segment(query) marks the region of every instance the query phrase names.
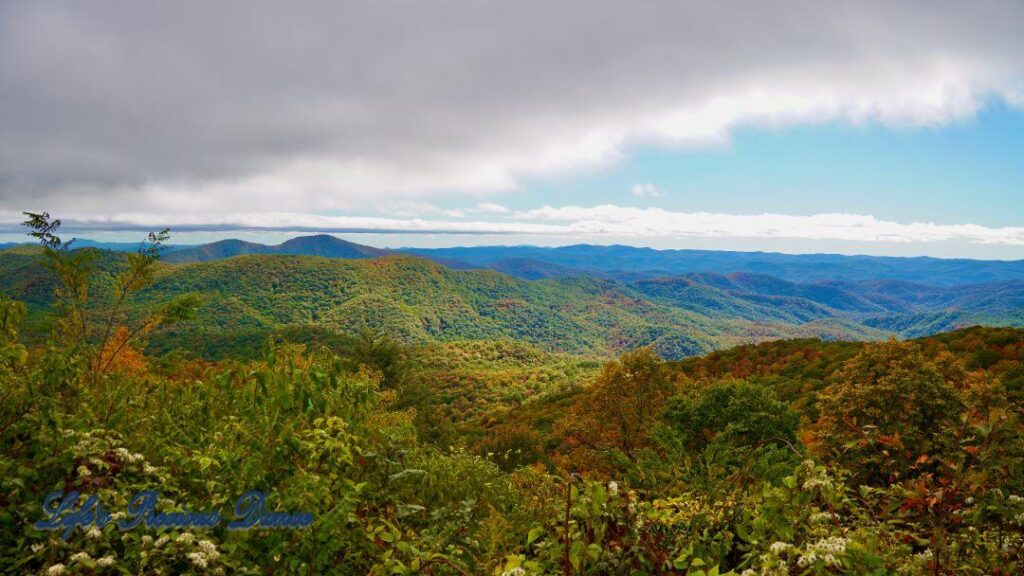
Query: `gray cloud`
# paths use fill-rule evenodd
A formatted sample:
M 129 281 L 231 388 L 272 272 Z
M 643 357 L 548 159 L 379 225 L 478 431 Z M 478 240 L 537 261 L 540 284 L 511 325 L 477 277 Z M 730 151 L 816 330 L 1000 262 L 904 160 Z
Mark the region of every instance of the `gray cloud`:
M 419 2 L 415 1 L 233 2 L 46 2 L 5 0 L 0 11 L 0 209 L 45 208 L 81 218 L 143 211 L 184 214 L 271 210 L 307 213 L 367 206 L 384 198 L 413 199 L 426 195 L 479 194 L 514 189 L 520 178 L 580 168 L 613 160 L 630 144 L 692 145 L 725 138 L 732 126 L 835 120 L 929 125 L 968 115 L 991 95 L 1019 104 L 1024 101 L 1024 2 L 994 2 L 748 2 L 607 2 L 598 0 L 555 2 Z

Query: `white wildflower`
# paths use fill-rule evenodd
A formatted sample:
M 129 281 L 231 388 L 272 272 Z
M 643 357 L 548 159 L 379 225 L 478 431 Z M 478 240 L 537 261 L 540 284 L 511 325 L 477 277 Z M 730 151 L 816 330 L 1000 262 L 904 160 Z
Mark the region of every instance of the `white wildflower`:
M 120 447 L 114 450 L 115 454 L 122 460 L 128 460 L 130 454 L 128 450 L 122 447 Z
M 830 489 L 833 487 L 833 483 L 828 477 L 820 476 L 821 477 L 810 478 L 806 480 L 802 486 L 804 490 L 811 490 L 817 488 Z
M 83 465 L 78 467 L 77 471 L 79 476 L 84 477 L 86 477 L 91 476 L 91 472 L 88 467 L 87 467 Z
M 107 555 L 97 560 L 97 565 L 101 567 L 109 567 L 115 565 L 115 559 L 112 555 Z
M 791 544 L 784 542 L 778 541 L 771 544 L 769 548 L 772 553 L 776 554 L 780 554 L 793 547 Z
M 142 536 L 141 541 L 143 545 L 148 545 L 153 542 L 153 538 L 149 535 L 148 534 Z
M 798 565 L 802 567 L 810 566 L 820 560 L 827 566 L 839 566 L 840 562 L 838 556 L 845 552 L 848 541 L 848 539 L 842 537 L 834 536 L 821 539 L 809 545 L 807 551 L 798 561 Z
M 1015 503 L 1019 503 L 1023 501 L 1024 501 L 1024 497 L 1022 497 L 1018 495 L 1010 495 L 1008 499 L 1009 499 L 1010 502 Z
M 617 495 L 619 492 L 619 484 L 615 481 L 610 481 L 608 484 L 608 488 L 609 492 L 613 495 Z
M 212 560 L 217 559 L 220 555 L 214 543 L 208 540 L 202 540 L 198 542 L 198 546 L 201 552 L 205 554 L 208 558 Z
M 822 524 L 830 522 L 836 517 L 832 512 L 822 511 L 811 514 L 809 520 L 811 524 Z
M 187 557 L 193 565 L 201 569 L 207 568 L 207 560 L 205 555 L 199 552 L 187 553 Z
M 37 553 L 45 548 L 45 543 L 41 542 L 30 545 L 31 546 L 31 550 L 35 553 Z
M 521 567 L 516 567 L 509 570 L 502 572 L 501 576 L 524 576 L 527 574 L 526 570 Z
M 91 539 L 98 539 L 102 536 L 102 532 L 99 528 L 95 526 L 91 526 L 86 532 L 86 536 Z
M 65 573 L 66 569 L 64 564 L 54 564 L 45 571 L 48 576 L 55 576 L 60 575 Z
M 194 535 L 190 532 L 184 532 L 179 534 L 175 541 L 182 543 L 188 544 L 194 541 Z
M 70 562 L 76 563 L 91 559 L 90 555 L 86 552 L 82 551 L 74 554 L 70 558 Z
M 167 543 L 170 539 L 171 538 L 167 535 L 161 535 L 156 541 L 154 545 L 156 547 L 160 547 L 164 544 Z
M 131 463 L 136 463 L 143 460 L 144 458 L 143 454 L 137 453 L 133 453 L 128 457 L 128 461 Z

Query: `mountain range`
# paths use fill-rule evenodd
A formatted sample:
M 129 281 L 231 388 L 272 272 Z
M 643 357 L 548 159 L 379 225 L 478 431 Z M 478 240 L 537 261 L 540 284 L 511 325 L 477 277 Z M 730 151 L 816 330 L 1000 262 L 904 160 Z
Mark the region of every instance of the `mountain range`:
M 180 263 L 201 262 L 221 259 L 244 255 L 261 254 L 282 254 L 316 256 L 349 259 L 372 258 L 390 255 L 391 251 L 349 242 L 330 235 L 315 235 L 294 238 L 277 245 L 268 245 L 233 239 L 229 239 L 192 247 L 183 247 L 169 251 L 164 257 L 165 262 Z
M 1024 279 L 1024 260 L 985 260 L 826 254 L 798 254 L 680 249 L 658 249 L 617 245 L 596 245 L 582 244 L 558 247 L 518 246 L 488 246 L 441 248 L 407 248 L 385 249 L 363 245 L 325 234 L 293 238 L 275 246 L 230 238 L 206 244 L 168 246 L 163 260 L 175 263 L 201 262 L 253 254 L 290 254 L 352 259 L 371 258 L 397 254 L 411 254 L 430 259 L 454 269 L 490 269 L 528 280 L 555 277 L 588 276 L 629 281 L 691 273 L 732 273 L 741 272 L 771 276 L 792 282 L 859 281 L 895 280 L 930 286 L 952 286 Z M 92 247 L 117 251 L 133 251 L 139 244 L 103 242 L 80 239 L 75 241 L 75 247 Z M 0 249 L 11 248 L 19 244 L 0 244 Z
M 1011 280 L 1024 280 L 1024 260 L 1008 261 L 911 257 L 850 256 L 833 254 L 793 254 L 704 250 L 661 250 L 620 245 L 602 246 L 581 244 L 560 247 L 512 246 L 440 248 L 405 248 L 400 251 L 437 260 L 457 262 L 462 266 L 501 269 L 515 275 L 540 277 L 587 274 L 628 280 L 700 272 L 734 273 L 739 272 L 767 275 L 794 282 L 896 280 L 938 286 L 949 286 Z
M 864 340 L 920 336 L 976 324 L 1024 326 L 1024 268 L 1020 262 L 860 257 L 644 249 L 619 246 L 522 247 L 384 250 L 323 235 L 294 238 L 275 247 L 232 239 L 199 246 L 179 246 L 165 254 L 156 283 L 141 295 L 143 305 L 191 291 L 202 295 L 206 304 L 190 325 L 151 337 L 152 345 L 164 351 L 182 347 L 211 358 L 258 341 L 275 331 L 318 330 L 346 334 L 366 329 L 388 332 L 403 340 L 416 343 L 507 338 L 523 340 L 553 351 L 599 356 L 646 344 L 668 357 L 689 356 L 742 343 L 793 337 Z M 52 300 L 53 279 L 30 248 L 0 250 L 0 291 L 29 303 L 32 310 L 45 310 Z M 102 249 L 101 270 L 113 270 L 121 252 Z

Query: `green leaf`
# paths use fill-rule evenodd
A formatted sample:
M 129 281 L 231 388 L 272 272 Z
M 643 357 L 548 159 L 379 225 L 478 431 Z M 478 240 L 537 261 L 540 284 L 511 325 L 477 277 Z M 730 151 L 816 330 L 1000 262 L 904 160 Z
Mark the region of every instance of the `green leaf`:
M 570 563 L 575 570 L 579 570 L 582 557 L 582 553 L 584 549 L 584 544 L 580 541 L 576 541 L 571 545 L 569 556 Z

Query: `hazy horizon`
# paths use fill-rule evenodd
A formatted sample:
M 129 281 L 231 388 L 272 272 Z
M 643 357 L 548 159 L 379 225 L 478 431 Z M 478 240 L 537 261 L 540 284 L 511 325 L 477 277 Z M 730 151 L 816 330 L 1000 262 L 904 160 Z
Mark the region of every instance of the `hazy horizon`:
M 823 255 L 912 258 L 963 259 L 987 261 L 1009 261 L 1024 260 L 1024 257 L 983 257 L 948 255 L 939 256 L 901 252 L 899 246 L 894 246 L 892 251 L 860 252 L 843 252 L 840 247 L 831 250 L 824 247 L 819 250 L 802 250 L 798 247 L 760 242 L 746 244 L 738 241 L 735 246 L 705 245 L 695 242 L 688 244 L 677 244 L 667 240 L 664 245 L 644 245 L 630 242 L 627 238 L 588 242 L 570 238 L 560 242 L 551 238 L 538 238 L 531 242 L 502 242 L 502 236 L 465 234 L 461 235 L 448 234 L 432 237 L 416 234 L 385 235 L 369 233 L 352 233 L 346 234 L 310 231 L 236 234 L 219 234 L 212 236 L 194 233 L 172 234 L 170 245 L 178 247 L 192 247 L 227 240 L 235 240 L 270 245 L 276 245 L 292 239 L 323 234 L 370 247 L 399 251 L 410 249 L 483 248 L 518 247 L 555 248 L 579 245 L 606 246 L 623 246 L 635 248 L 649 248 L 657 250 L 697 250 L 750 253 L 773 253 L 789 255 Z M 140 242 L 144 235 L 141 231 L 131 233 L 125 232 L 92 236 L 77 234 L 67 234 L 65 238 L 100 243 L 133 244 Z M 31 239 L 13 235 L 0 235 L 0 244 L 32 244 Z M 418 238 L 425 240 L 417 243 L 402 243 L 401 239 Z M 468 238 L 479 239 L 474 243 L 459 241 Z

